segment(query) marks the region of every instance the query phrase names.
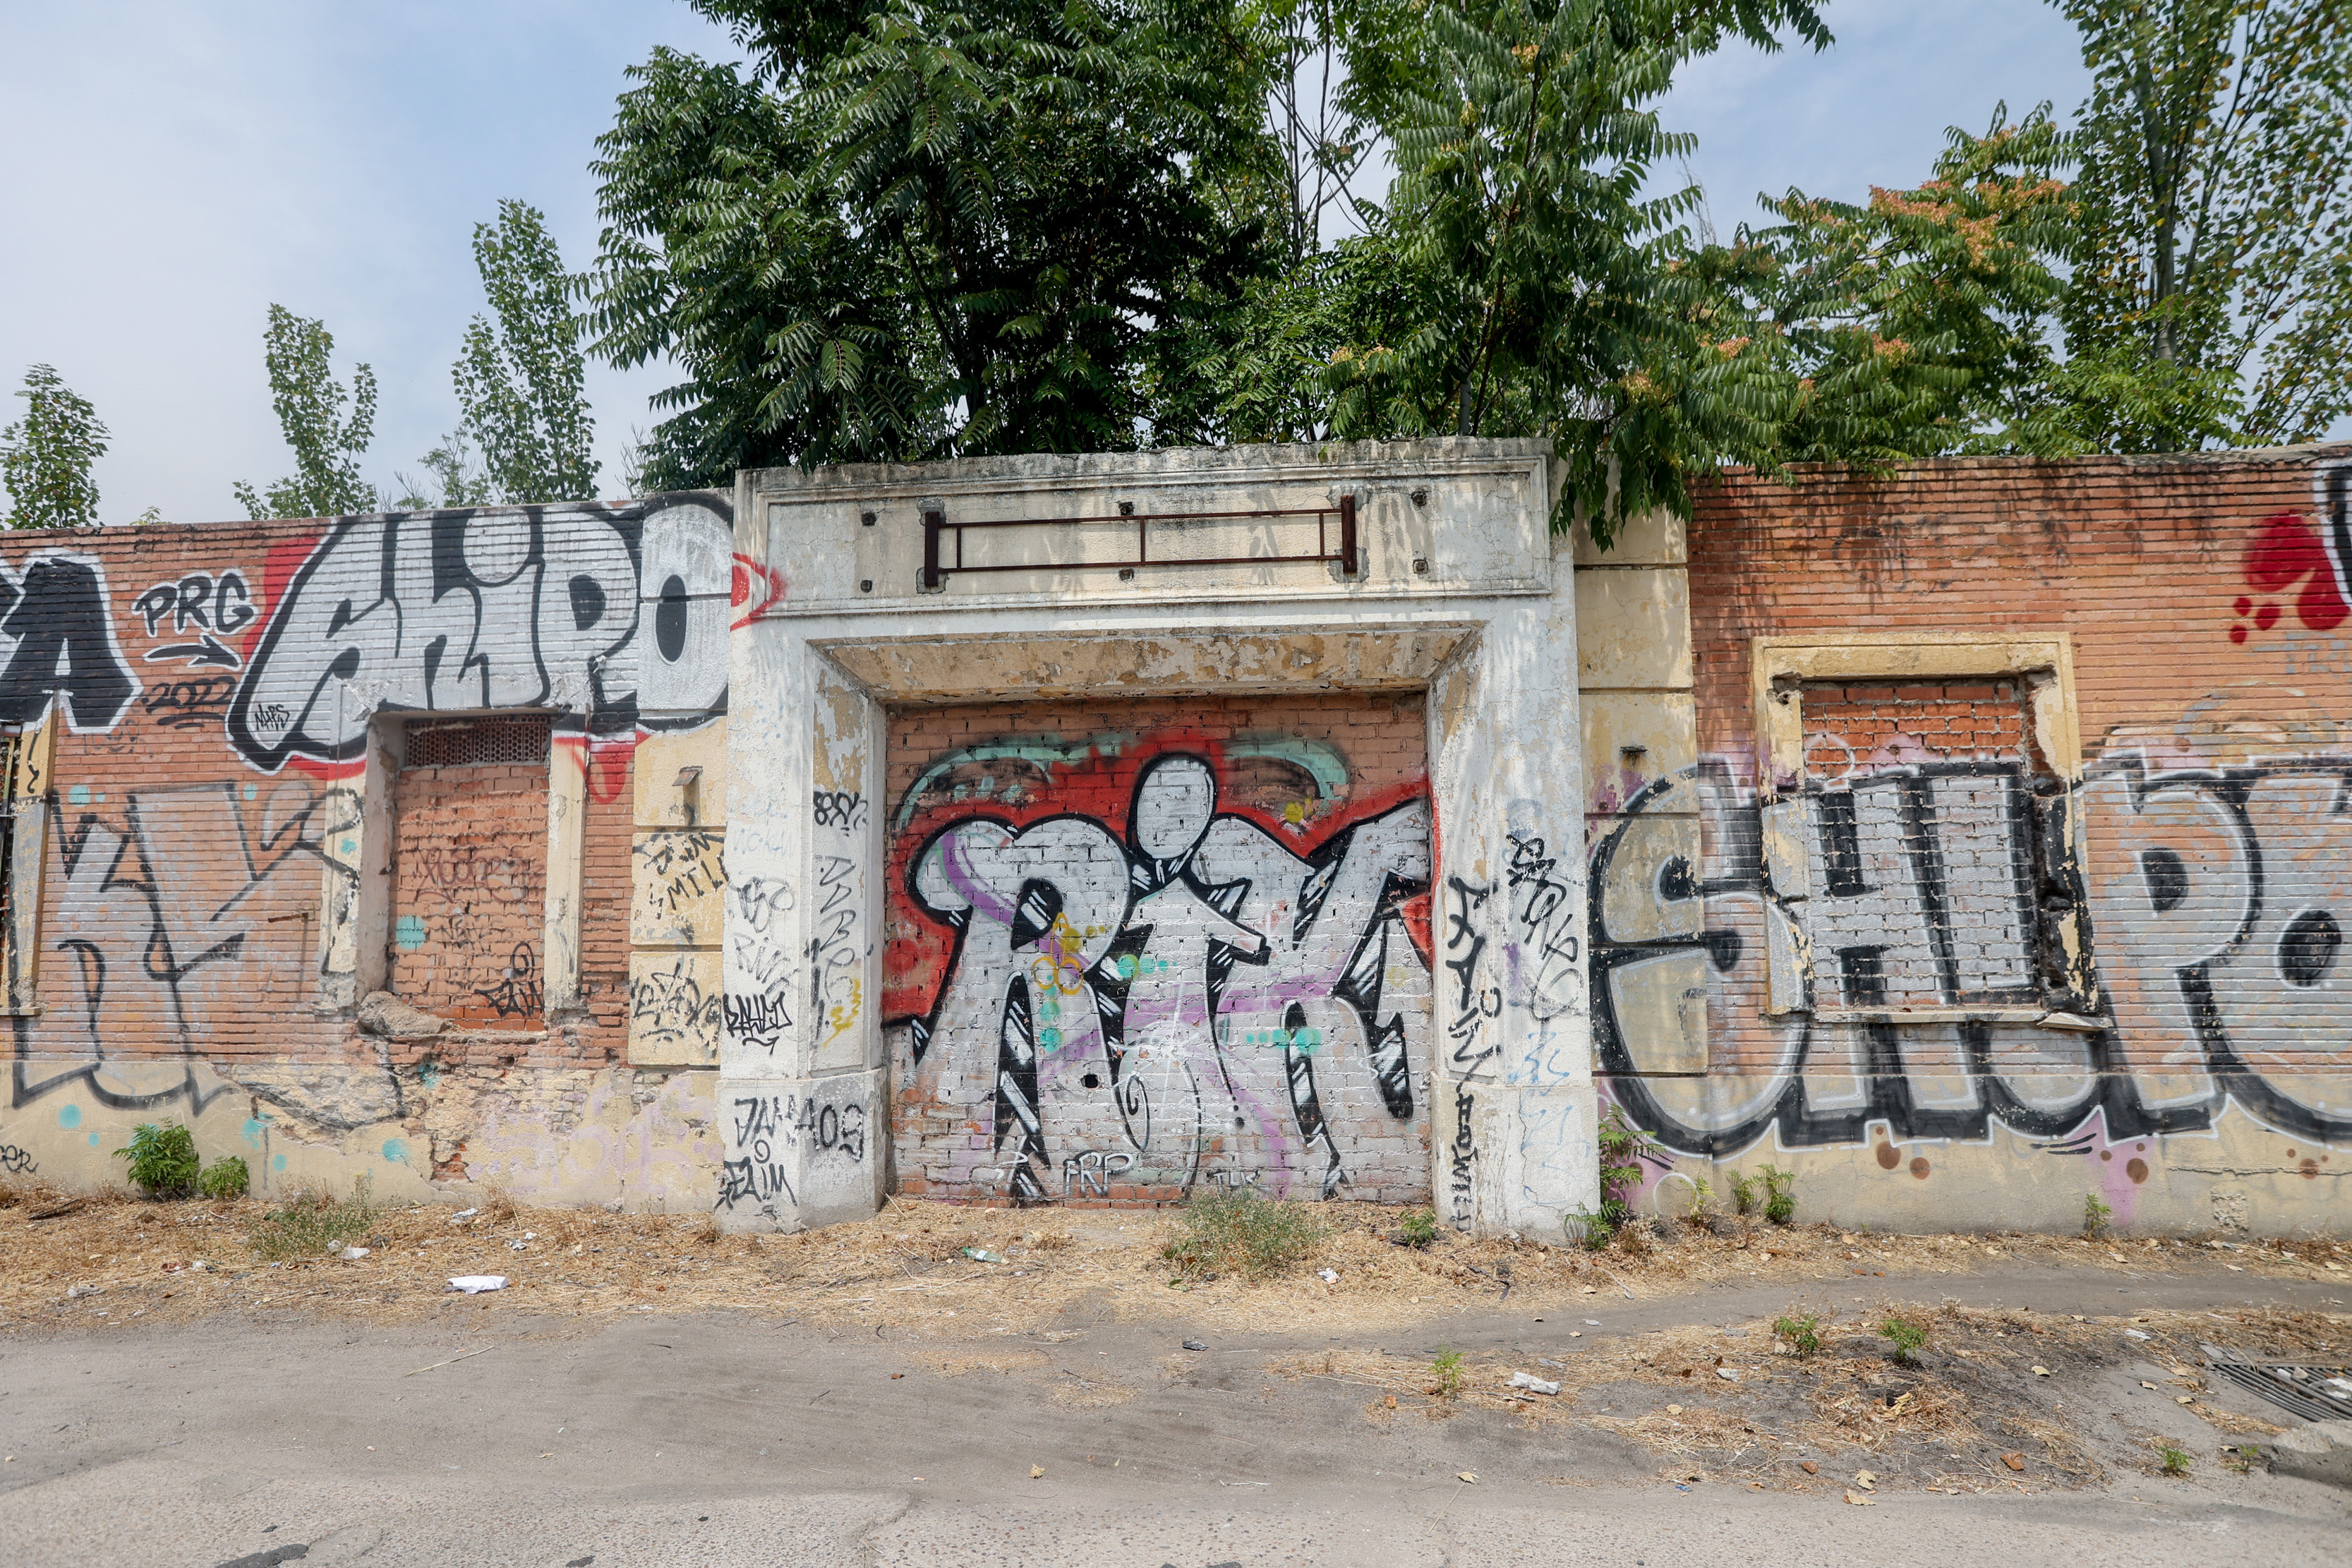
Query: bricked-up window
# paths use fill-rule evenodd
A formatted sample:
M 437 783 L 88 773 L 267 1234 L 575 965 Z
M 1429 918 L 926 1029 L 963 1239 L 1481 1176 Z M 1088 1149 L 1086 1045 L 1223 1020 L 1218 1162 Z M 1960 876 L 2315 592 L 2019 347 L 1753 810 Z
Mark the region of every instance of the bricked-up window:
M 534 1029 L 542 1026 L 550 726 L 544 714 L 450 720 L 417 718 L 408 723 L 403 763 L 394 785 L 387 988 L 405 1002 L 470 1028 Z
M 503 763 L 542 765 L 550 759 L 551 722 L 545 716 L 520 716 L 434 721 L 415 720 L 408 724 L 405 767 L 467 766 Z
M 1811 864 L 1803 917 L 1811 950 L 1811 993 L 1815 1008 L 2000 1008 L 2040 1005 L 2046 963 L 2040 925 L 2040 842 L 2050 802 L 2063 798 L 2060 783 L 2035 744 L 2029 690 L 2021 679 L 1904 682 L 1813 682 L 1801 687 L 1806 813 Z

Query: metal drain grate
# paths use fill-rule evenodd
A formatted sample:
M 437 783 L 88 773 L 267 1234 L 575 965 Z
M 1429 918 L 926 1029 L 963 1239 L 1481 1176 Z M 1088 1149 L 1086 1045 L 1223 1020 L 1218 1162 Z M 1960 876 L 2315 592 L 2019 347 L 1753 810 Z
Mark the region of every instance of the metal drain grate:
M 2284 1362 L 2254 1359 L 2240 1352 L 2225 1350 L 2204 1344 L 2208 1368 L 2275 1405 L 2310 1421 L 2352 1418 L 2352 1368 L 2342 1366 L 2314 1366 Z

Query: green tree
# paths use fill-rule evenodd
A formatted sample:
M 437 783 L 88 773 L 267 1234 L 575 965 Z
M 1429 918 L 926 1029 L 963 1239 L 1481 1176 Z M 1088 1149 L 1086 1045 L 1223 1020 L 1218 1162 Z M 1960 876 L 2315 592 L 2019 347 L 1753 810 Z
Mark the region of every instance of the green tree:
M 90 470 L 108 447 L 109 433 L 90 404 L 68 387 L 53 366 L 37 363 L 28 369 L 23 388 L 16 395 L 27 403 L 24 416 L 0 431 L 0 475 L 15 505 L 5 520 L 8 527 L 20 529 L 94 526 L 99 493 Z
M 655 399 L 672 415 L 647 436 L 646 483 L 666 488 L 719 480 L 739 466 L 1136 447 L 1160 429 L 1152 391 L 1172 326 L 1223 307 L 1263 265 L 1283 175 L 1263 126 L 1268 66 L 1259 40 L 1221 0 L 965 0 L 945 10 L 894 0 L 833 5 L 796 0 L 697 0 L 697 9 L 731 26 L 752 57 L 749 74 L 663 49 L 638 68 L 596 163 L 606 231 L 588 288 L 594 350 L 624 366 L 670 355 L 687 378 Z
M 1568 470 L 1562 510 L 1581 507 L 1604 542 L 1624 515 L 1659 506 L 1686 513 L 1693 477 L 1769 441 L 1745 365 L 1703 363 L 1684 353 L 1696 285 L 1674 266 L 1696 189 L 1648 199 L 1641 193 L 1658 161 L 1687 153 L 1692 139 L 1663 130 L 1654 108 L 1678 66 L 1736 34 L 1769 50 L 1784 26 L 1821 47 L 1830 37 L 1810 0 L 1499 0 L 1468 9 L 1432 0 L 1417 62 L 1398 68 L 1386 108 L 1399 170 L 1390 213 L 1404 302 L 1393 332 L 1341 350 L 1332 370 L 1339 398 L 1333 424 L 1343 434 L 1549 435 Z M 1658 373 L 1667 360 L 1693 368 L 1670 379 Z
M 388 504 L 400 510 L 478 507 L 497 500 L 493 480 L 460 429 L 444 437 L 441 443 L 419 459 L 435 493 L 428 493 L 427 485 L 404 471 L 395 470 L 394 477 L 400 494 Z
M 285 438 L 296 456 L 297 473 L 259 491 L 240 480 L 231 488 L 252 519 L 327 517 L 373 510 L 379 501 L 375 490 L 359 477 L 358 460 L 371 443 L 378 387 L 370 365 L 357 365 L 348 392 L 334 377 L 330 363 L 334 341 L 321 321 L 300 318 L 273 302 L 265 336 L 265 355 L 274 407 Z
M 2083 439 L 2051 385 L 2058 371 L 2053 316 L 2075 240 L 2073 204 L 2060 174 L 2072 158 L 2071 143 L 2044 103 L 2014 125 L 2001 106 L 1982 137 L 1955 128 L 1930 179 L 1910 189 L 1874 188 L 1864 205 L 1811 197 L 1797 190 L 1762 203 L 1781 223 L 1738 232 L 1730 245 L 1706 247 L 1675 266 L 1695 282 L 1683 317 L 1682 363 L 1664 362 L 1655 374 L 1670 382 L 1717 365 L 1739 369 L 1766 438 L 1743 458 L 1772 470 L 1797 462 L 1888 463 L 1942 453 L 2028 452 L 2049 456 L 2081 448 Z
M 493 316 L 473 318 L 453 374 L 463 415 L 461 431 L 478 447 L 495 499 L 513 504 L 593 497 L 598 467 L 591 455 L 594 426 L 585 397 L 581 321 L 569 305 L 572 285 L 541 213 L 522 202 L 501 201 L 497 224 L 477 224 L 472 246 Z M 446 496 L 473 493 L 461 447 L 446 441 L 422 461 L 442 478 Z M 477 504 L 449 498 L 444 505 Z
M 2063 310 L 2070 357 L 2058 384 L 2087 440 L 2108 450 L 2161 450 L 2313 439 L 2352 409 L 2352 0 L 2057 0 L 2079 30 L 2095 84 L 2079 119 L 2081 258 Z

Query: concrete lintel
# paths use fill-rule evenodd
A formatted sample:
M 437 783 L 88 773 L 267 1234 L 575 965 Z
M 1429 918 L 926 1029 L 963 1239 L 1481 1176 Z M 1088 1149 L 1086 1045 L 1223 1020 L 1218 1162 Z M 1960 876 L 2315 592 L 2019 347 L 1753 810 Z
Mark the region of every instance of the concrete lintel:
M 1393 626 L 1332 626 L 1278 633 L 1246 629 L 1148 633 L 1077 633 L 1009 639 L 995 634 L 863 640 L 826 640 L 815 643 L 841 669 L 877 697 L 892 701 L 964 701 L 1012 697 L 1045 700 L 1123 689 L 1160 696 L 1296 689 L 1421 690 L 1475 626 L 1465 622 Z

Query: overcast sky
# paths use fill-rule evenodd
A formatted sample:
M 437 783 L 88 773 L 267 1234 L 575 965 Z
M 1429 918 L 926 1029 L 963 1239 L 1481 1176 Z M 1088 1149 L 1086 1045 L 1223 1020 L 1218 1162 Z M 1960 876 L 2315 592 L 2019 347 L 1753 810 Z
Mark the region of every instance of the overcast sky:
M 388 486 L 457 420 L 448 368 L 481 295 L 470 252 L 471 228 L 511 195 L 543 209 L 571 267 L 585 265 L 596 238 L 594 188 L 585 166 L 630 66 L 658 44 L 732 58 L 730 41 L 677 0 L 402 0 L 392 5 L 293 0 L 0 0 L 0 389 L 14 391 L 27 363 L 49 363 L 97 407 L 113 439 L 97 472 L 104 520 L 124 522 L 152 505 L 176 521 L 236 517 L 231 481 L 269 482 L 291 470 L 271 409 L 259 342 L 268 303 L 325 320 L 336 337 L 338 373 L 365 360 L 380 376 L 383 401 L 367 475 Z M 1694 166 L 1721 232 L 1755 215 L 1755 193 L 1789 187 L 1848 197 L 1924 178 L 1950 123 L 1982 130 L 1998 99 L 2021 110 L 2046 97 L 2071 110 L 2085 83 L 2069 27 L 2041 0 L 1829 0 L 1835 47 L 1765 56 L 1743 46 L 1689 68 L 1665 109 L 1669 125 L 1699 134 Z M 604 492 L 621 490 L 619 455 L 665 375 L 590 368 Z M 22 409 L 0 401 L 0 424 Z

